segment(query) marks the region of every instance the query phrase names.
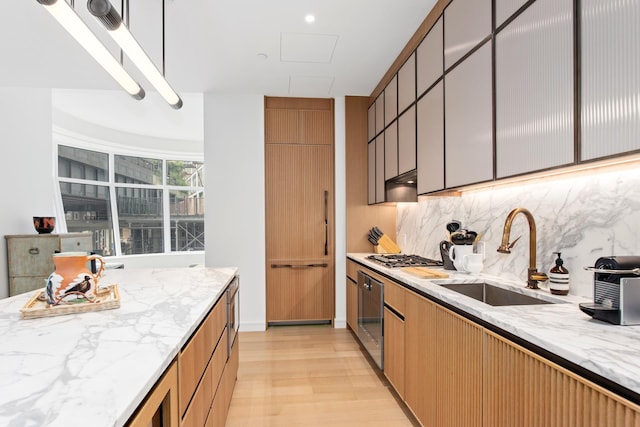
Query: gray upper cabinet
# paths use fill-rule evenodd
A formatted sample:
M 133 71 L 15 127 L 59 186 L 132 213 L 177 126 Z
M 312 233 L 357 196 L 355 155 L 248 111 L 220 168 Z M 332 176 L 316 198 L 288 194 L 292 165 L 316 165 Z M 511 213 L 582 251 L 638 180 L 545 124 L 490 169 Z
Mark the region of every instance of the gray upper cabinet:
M 574 85 L 572 48 L 573 44 L 572 0 L 537 0 L 501 31 L 497 34 L 495 43 L 496 91 L 496 177 L 501 178 L 573 163 L 574 159 L 574 124 L 573 89 Z
M 416 110 L 414 105 L 398 118 L 398 175 L 408 172 L 416 168 Z
M 398 78 L 398 113 L 402 113 L 407 108 L 416 100 L 416 78 L 415 65 L 416 67 L 415 58 L 416 56 L 415 51 L 404 64 L 399 71 L 397 76 Z
M 638 136 L 640 128 L 640 102 L 637 97 L 640 92 L 640 82 L 638 66 L 640 60 L 640 2 L 624 0 L 582 0 L 581 25 L 582 30 L 581 49 L 582 66 L 581 95 L 581 160 L 590 160 L 640 149 L 640 140 Z
M 375 171 L 375 192 L 376 196 L 375 199 L 376 203 L 380 203 L 385 201 L 385 175 L 384 168 L 385 164 L 384 141 L 384 134 L 380 134 L 375 141 L 375 158 Z
M 375 117 L 376 110 L 375 109 L 375 103 L 369 107 L 368 112 L 368 141 L 369 141 L 373 140 L 376 134 Z
M 445 183 L 448 188 L 490 180 L 493 178 L 492 94 L 491 56 L 491 43 L 486 43 L 455 68 L 445 75 L 445 133 L 446 139 L 445 152 L 446 176 Z
M 397 121 L 394 121 L 389 127 L 385 129 L 384 135 L 385 169 L 384 176 L 385 174 L 385 181 L 395 177 L 398 175 L 398 132 Z
M 428 92 L 417 102 L 417 187 L 418 195 L 444 189 L 444 105 L 443 82 L 441 81 Z
M 446 8 L 444 14 L 444 59 L 445 69 L 450 67 L 478 44 L 491 33 L 491 8 L 492 0 L 453 0 Z
M 397 83 L 397 74 L 390 82 L 386 87 L 384 91 L 384 96 L 385 126 L 388 126 L 392 121 L 396 119 L 397 115 L 398 88 Z
M 377 98 L 375 102 L 375 130 L 376 135 L 383 131 L 385 123 L 384 120 L 384 92 L 382 92 Z
M 422 95 L 436 80 L 442 76 L 443 72 L 443 17 L 439 18 L 416 50 L 417 74 L 417 92 L 418 96 Z
M 374 139 L 373 141 L 368 143 L 368 204 L 376 204 L 376 181 L 375 177 L 376 171 L 376 154 L 375 150 L 376 146 Z
M 527 0 L 495 0 L 495 8 L 496 24 L 496 28 L 503 24 L 506 20 L 512 16 L 515 12 L 527 2 Z

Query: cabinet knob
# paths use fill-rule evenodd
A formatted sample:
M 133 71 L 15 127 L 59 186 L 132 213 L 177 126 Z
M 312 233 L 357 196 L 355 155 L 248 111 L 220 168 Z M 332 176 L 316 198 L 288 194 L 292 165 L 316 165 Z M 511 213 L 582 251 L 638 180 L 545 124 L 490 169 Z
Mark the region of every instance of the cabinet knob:
M 39 248 L 30 248 L 28 252 L 30 253 L 28 254 L 34 255 L 38 255 L 39 253 Z

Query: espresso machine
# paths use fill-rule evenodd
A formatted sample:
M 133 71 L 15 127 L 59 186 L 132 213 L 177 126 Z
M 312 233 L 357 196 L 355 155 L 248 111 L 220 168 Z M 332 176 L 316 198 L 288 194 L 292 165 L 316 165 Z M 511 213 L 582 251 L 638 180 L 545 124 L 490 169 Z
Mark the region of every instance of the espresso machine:
M 594 267 L 585 267 L 585 269 L 594 272 L 594 303 L 579 303 L 581 310 L 595 319 L 618 325 L 640 325 L 640 256 L 610 256 L 597 259 Z

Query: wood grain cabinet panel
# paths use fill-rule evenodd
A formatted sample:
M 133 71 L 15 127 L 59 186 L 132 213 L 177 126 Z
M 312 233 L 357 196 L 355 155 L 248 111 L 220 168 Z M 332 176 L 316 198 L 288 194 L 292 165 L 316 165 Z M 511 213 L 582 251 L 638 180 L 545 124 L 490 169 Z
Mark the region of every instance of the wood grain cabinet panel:
M 405 382 L 404 387 L 406 404 L 423 426 L 436 426 L 436 400 L 437 392 L 435 379 L 437 374 L 436 357 L 436 304 L 412 292 L 407 292 L 405 299 Z
M 399 317 L 385 306 L 384 311 L 384 349 L 384 374 L 397 392 L 400 397 L 404 399 L 405 367 L 405 331 L 404 320 Z
M 357 282 L 350 278 L 352 277 L 346 277 L 346 318 L 347 324 L 351 329 L 352 331 L 357 332 L 358 300 L 358 293 Z
M 640 426 L 640 407 L 513 343 L 489 331 L 485 331 L 486 355 L 484 360 L 485 378 L 483 395 L 485 399 L 484 425 L 495 427 L 544 427 L 548 426 L 567 427 L 607 427 Z
M 437 387 L 436 408 L 436 425 L 440 427 L 456 426 L 475 427 L 482 427 L 483 405 L 482 393 L 483 377 L 483 329 L 476 324 L 442 307 L 437 307 L 436 314 L 436 364 L 437 370 L 436 381 Z
M 406 292 L 405 288 L 399 285 L 389 281 L 384 281 L 384 303 L 390 306 L 395 310 L 402 315 L 404 315 L 405 309 L 405 296 Z

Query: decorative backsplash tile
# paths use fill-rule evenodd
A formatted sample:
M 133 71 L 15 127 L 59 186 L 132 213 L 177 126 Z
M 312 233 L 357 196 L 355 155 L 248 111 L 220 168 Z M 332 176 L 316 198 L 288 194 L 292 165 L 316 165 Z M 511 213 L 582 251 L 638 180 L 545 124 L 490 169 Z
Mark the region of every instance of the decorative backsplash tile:
M 460 197 L 421 197 L 418 203 L 397 204 L 397 241 L 404 252 L 440 259 L 438 242 L 449 238 L 445 226 L 452 219 L 460 220 L 465 228 L 478 232 L 486 247 L 486 256 L 483 273 L 526 282 L 526 274 L 529 263 L 529 229 L 525 216 L 520 214 L 513 221 L 510 241 L 522 236 L 512 249 L 512 254 L 501 254 L 496 251 L 500 243 L 506 216 L 515 207 L 525 207 L 534 215 L 537 231 L 537 269 L 546 273 L 555 264 L 553 252 L 560 251 L 571 276 L 571 294 L 592 297 L 593 274 L 584 270 L 584 266 L 593 266 L 598 257 L 616 255 L 640 255 L 640 169 L 625 169 L 606 172 L 584 172 L 578 176 L 567 176 L 463 192 Z

